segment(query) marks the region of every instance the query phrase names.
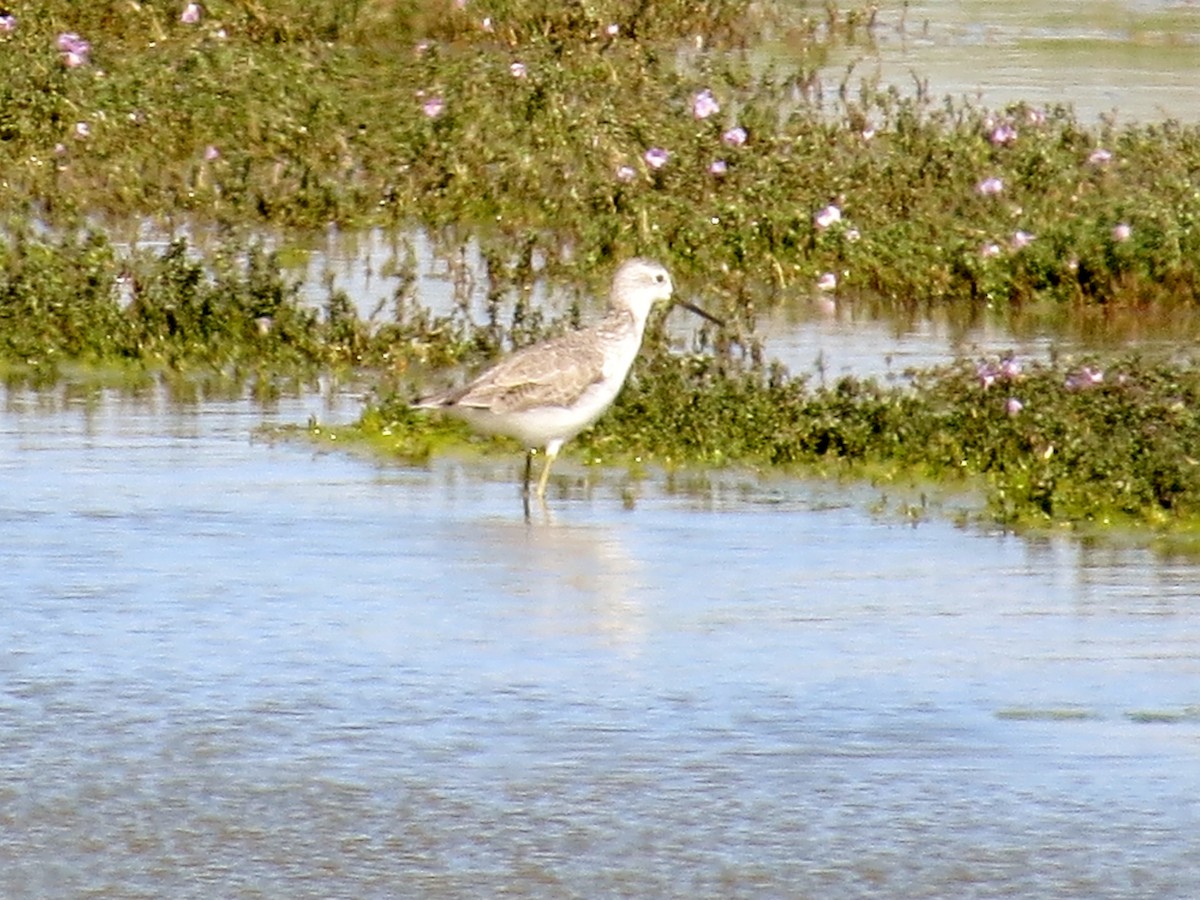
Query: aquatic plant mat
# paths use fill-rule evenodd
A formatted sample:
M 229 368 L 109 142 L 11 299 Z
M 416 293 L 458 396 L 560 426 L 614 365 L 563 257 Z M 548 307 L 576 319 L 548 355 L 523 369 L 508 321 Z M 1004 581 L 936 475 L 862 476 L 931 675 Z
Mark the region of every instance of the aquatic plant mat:
M 663 464 L 773 466 L 872 479 L 923 478 L 983 487 L 991 516 L 1004 524 L 1109 523 L 1188 531 L 1198 519 L 1197 371 L 1190 356 L 1166 350 L 1037 361 L 1000 356 L 907 375 L 893 381 L 807 379 L 773 364 L 757 329 L 760 314 L 821 298 L 915 316 L 942 309 L 961 322 L 993 321 L 1017 331 L 1033 321 L 1081 335 L 1122 322 L 1128 334 L 1163 333 L 1194 312 L 1200 285 L 1200 129 L 1191 124 L 1080 123 L 1068 107 L 991 109 L 866 82 L 824 85 L 817 73 L 829 47 L 873 39 L 870 7 L 734 3 L 388 2 L 179 5 L 53 2 L 0 9 L 0 363 L 8 379 L 45 385 L 82 367 L 120 378 L 249 384 L 265 395 L 332 370 L 381 385 L 358 425 L 337 432 L 418 459 L 466 433 L 407 410 L 416 387 L 581 321 L 581 307 L 551 316 L 531 302 L 539 283 L 582 292 L 603 284 L 616 260 L 640 253 L 663 261 L 692 296 L 730 324 L 679 352 L 655 323 L 633 378 L 610 415 L 567 450 L 598 461 L 639 458 Z M 434 313 L 414 293 L 416 261 L 401 251 L 388 267 L 389 293 L 369 317 L 332 285 L 320 303 L 305 302 L 278 255 L 289 235 L 328 227 L 426 233 L 441 246 L 472 247 L 488 302 L 482 318 L 462 304 Z M 791 48 L 789 68 L 755 53 L 768 39 Z

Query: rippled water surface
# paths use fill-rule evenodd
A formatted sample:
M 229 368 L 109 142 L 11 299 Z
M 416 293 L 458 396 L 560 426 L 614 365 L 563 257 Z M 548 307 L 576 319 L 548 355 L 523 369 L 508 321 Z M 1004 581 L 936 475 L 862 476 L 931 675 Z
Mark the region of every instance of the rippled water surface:
M 177 407 L 156 396 L 7 393 L 0 416 L 0 550 L 5 602 L 0 627 L 0 896 L 13 897 L 775 896 L 1200 897 L 1200 570 L 1135 549 L 1093 549 L 1069 539 L 1026 540 L 929 521 L 914 527 L 869 514 L 864 497 L 825 487 L 724 474 L 715 482 L 563 467 L 549 514 L 524 521 L 515 484 L 519 459 L 398 467 L 254 438 L 260 423 L 353 417 L 357 403 L 306 397 L 265 409 L 245 400 Z
M 993 109 L 1016 102 L 1047 106 L 1070 105 L 1084 121 L 1095 122 L 1102 116 L 1114 116 L 1121 122 L 1174 118 L 1193 123 L 1200 120 L 1200 95 L 1193 75 L 1200 50 L 1200 5 L 1193 0 L 1074 0 L 1068 3 L 1047 3 L 1024 0 L 996 3 L 985 0 L 917 0 L 901 3 L 878 3 L 877 26 L 866 43 L 835 49 L 822 77 L 831 86 L 839 84 L 851 66 L 853 87 L 860 78 L 873 78 L 911 93 L 919 81 L 933 97 L 972 98 Z

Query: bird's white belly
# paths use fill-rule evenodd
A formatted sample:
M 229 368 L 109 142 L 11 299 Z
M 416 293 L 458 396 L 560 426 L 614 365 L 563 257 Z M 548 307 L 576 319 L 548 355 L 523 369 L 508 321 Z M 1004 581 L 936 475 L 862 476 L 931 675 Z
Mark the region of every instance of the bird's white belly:
M 591 385 L 571 406 L 541 406 L 519 411 L 497 412 L 486 408 L 456 407 L 451 411 L 479 431 L 513 437 L 529 448 L 542 448 L 553 440 L 566 441 L 596 422 L 612 403 L 621 388 L 623 380 L 607 378 Z

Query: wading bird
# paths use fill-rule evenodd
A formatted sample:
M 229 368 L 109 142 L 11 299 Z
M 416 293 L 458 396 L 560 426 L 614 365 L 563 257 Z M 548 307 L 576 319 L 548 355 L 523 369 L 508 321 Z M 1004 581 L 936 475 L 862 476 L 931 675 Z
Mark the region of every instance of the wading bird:
M 421 399 L 414 408 L 439 409 L 461 418 L 477 431 L 514 437 L 527 448 L 524 489 L 528 497 L 534 448 L 545 448 L 546 459 L 536 487 L 536 496 L 543 502 L 550 469 L 563 444 L 596 422 L 614 401 L 624 383 L 642 343 L 647 319 L 654 303 L 672 299 L 672 279 L 662 264 L 636 257 L 623 263 L 614 274 L 607 313 L 599 323 L 522 349 L 505 358 L 462 387 Z M 673 302 L 719 325 L 724 323 L 692 304 L 677 300 Z

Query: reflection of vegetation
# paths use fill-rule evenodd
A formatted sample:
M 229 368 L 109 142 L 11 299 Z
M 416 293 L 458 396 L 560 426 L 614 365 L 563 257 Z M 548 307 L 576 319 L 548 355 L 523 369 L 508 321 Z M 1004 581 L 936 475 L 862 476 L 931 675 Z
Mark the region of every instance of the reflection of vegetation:
M 348 297 L 332 291 L 320 311 L 302 305 L 271 254 L 231 238 L 203 258 L 180 241 L 161 252 L 117 252 L 97 224 L 105 217 L 171 219 L 182 213 L 237 233 L 251 226 L 385 225 L 454 232 L 480 246 L 493 301 L 541 277 L 581 279 L 614 258 L 645 252 L 706 287 L 707 303 L 732 321 L 712 357 L 672 357 L 653 339 L 619 405 L 587 439 L 594 457 L 635 452 L 666 460 L 795 465 L 977 479 L 986 485 L 996 518 L 1006 522 L 1091 521 L 1195 522 L 1200 498 L 1195 458 L 1200 387 L 1189 366 L 1133 361 L 1014 368 L 1012 361 L 922 373 L 901 389 L 852 380 L 816 389 L 762 362 L 753 338 L 754 308 L 823 287 L 911 311 L 943 304 L 965 320 L 982 310 L 1097 310 L 1118 317 L 1193 304 L 1200 292 L 1199 129 L 1177 123 L 1086 129 L 1066 109 L 987 111 L 865 85 L 824 102 L 813 69 L 755 71 L 742 51 L 771 27 L 799 48 L 869 35 L 871 13 L 824 8 L 815 19 L 786 19 L 775 6 L 744 1 L 566 4 L 532 0 L 209 3 L 187 23 L 165 5 L 58 1 L 33 16 L 0 21 L 0 173 L 7 224 L 0 242 L 0 359 L 11 377 L 51 378 L 69 362 L 170 372 L 207 371 L 260 384 L 326 369 L 364 368 L 401 378 L 413 368 L 475 362 L 556 326 L 519 302 L 512 321 L 474 324 L 458 313 L 440 318 L 401 302 L 413 275 L 402 271 L 392 320 L 361 322 Z M 357 433 L 416 457 L 453 432 L 407 412 L 405 389 L 366 410 Z

